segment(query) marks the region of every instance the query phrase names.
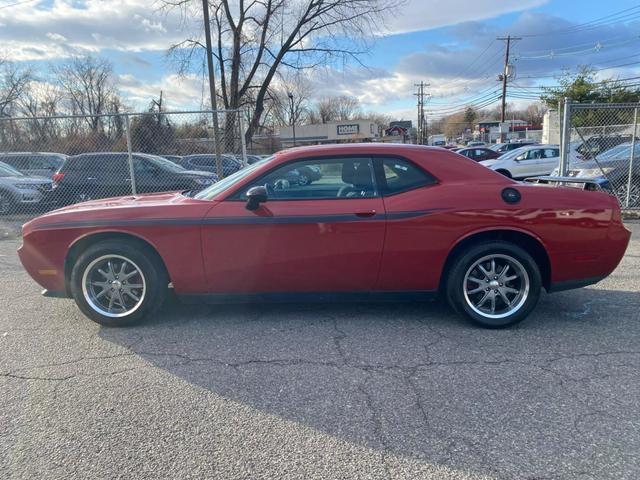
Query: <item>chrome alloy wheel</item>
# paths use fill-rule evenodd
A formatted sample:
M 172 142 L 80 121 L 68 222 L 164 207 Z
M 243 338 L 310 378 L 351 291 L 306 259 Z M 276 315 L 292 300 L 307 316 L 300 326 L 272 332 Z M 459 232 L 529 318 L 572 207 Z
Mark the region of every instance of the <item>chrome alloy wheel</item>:
M 483 317 L 493 319 L 500 319 L 514 314 L 522 307 L 528 298 L 530 287 L 530 280 L 527 271 L 519 261 L 509 255 L 499 254 L 485 256 L 475 261 L 467 271 L 464 277 L 463 285 L 465 301 L 472 310 Z
M 127 258 L 119 255 L 104 255 L 92 261 L 85 269 L 82 280 L 82 289 L 84 297 L 89 306 L 101 315 L 114 318 L 122 317 L 132 314 L 142 305 L 146 292 L 146 282 L 143 272 L 134 262 Z

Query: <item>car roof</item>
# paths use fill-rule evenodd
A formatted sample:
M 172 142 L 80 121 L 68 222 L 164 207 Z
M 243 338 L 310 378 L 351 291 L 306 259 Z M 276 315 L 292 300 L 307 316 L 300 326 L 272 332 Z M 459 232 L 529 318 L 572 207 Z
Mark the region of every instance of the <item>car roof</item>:
M 9 156 L 25 155 L 36 156 L 52 156 L 68 157 L 68 155 L 66 154 L 54 152 L 0 152 L 0 155 Z

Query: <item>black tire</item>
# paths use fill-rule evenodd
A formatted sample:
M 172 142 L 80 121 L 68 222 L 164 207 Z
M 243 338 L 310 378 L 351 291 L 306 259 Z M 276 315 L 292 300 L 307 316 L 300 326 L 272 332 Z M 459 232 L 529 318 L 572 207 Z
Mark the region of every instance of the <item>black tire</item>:
M 512 176 L 510 172 L 506 170 L 500 169 L 498 170 L 496 170 L 496 172 L 501 174 L 508 178 L 512 178 Z
M 168 278 L 164 267 L 158 255 L 140 242 L 116 240 L 107 240 L 94 244 L 88 248 L 79 256 L 72 269 L 70 281 L 71 292 L 79 308 L 88 318 L 102 325 L 112 327 L 128 326 L 139 322 L 159 309 L 166 298 L 168 282 Z M 118 270 L 118 260 L 129 264 L 130 271 L 138 270 L 142 273 L 132 278 L 144 286 L 143 290 L 131 290 L 130 292 L 140 297 L 138 302 L 128 295 L 126 281 L 120 281 L 115 289 L 120 291 L 120 300 L 125 299 L 136 305 L 128 314 L 124 304 L 122 312 L 113 311 L 112 316 L 100 312 L 100 302 L 107 302 L 114 293 L 108 292 L 99 301 L 92 297 L 91 286 L 86 285 L 90 275 L 97 270 L 100 262 L 108 258 L 113 258 L 114 266 L 114 275 Z M 111 281 L 105 276 L 105 285 Z M 94 306 L 88 301 L 95 301 Z M 113 284 L 109 290 L 114 291 Z
M 509 242 L 503 241 L 490 241 L 476 244 L 461 253 L 456 257 L 447 273 L 446 282 L 446 297 L 451 307 L 472 322 L 482 327 L 496 329 L 511 326 L 525 319 L 532 311 L 539 299 L 542 282 L 540 271 L 534 259 L 523 249 Z M 496 263 L 488 276 L 482 274 L 476 265 L 480 260 L 493 258 Z M 483 308 L 485 304 L 477 305 L 484 300 L 488 300 L 496 308 L 501 305 L 503 310 L 497 310 L 493 314 Z M 512 280 L 508 269 L 503 272 L 500 265 L 503 261 L 503 270 L 508 263 L 511 272 L 521 274 Z M 487 271 L 491 266 L 491 260 L 484 260 L 488 263 L 481 263 Z M 516 304 L 511 307 L 502 298 L 504 298 Z M 495 272 L 496 276 L 488 280 Z M 506 281 L 502 280 L 502 272 Z M 517 290 L 517 294 L 510 292 Z

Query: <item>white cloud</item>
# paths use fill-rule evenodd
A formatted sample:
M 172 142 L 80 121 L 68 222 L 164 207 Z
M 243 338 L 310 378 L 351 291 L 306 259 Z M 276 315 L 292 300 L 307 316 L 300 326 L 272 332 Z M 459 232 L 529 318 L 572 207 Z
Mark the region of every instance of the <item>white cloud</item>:
M 129 51 L 163 50 L 185 37 L 184 28 L 189 28 L 189 20 L 183 19 L 178 11 L 168 12 L 158 11 L 157 4 L 135 0 L 88 0 L 81 2 L 66 0 L 56 0 L 52 3 L 41 1 L 18 5 L 0 11 L 0 53 L 15 60 L 30 60 L 51 59 L 89 52 L 96 52 L 106 49 Z
M 131 74 L 125 74 L 118 77 L 118 87 L 126 102 L 133 110 L 138 111 L 146 109 L 153 98 L 157 99 L 162 91 L 165 107 L 169 110 L 200 109 L 202 105 L 202 76 L 192 75 L 181 76 L 174 74 L 165 75 L 156 82 L 141 81 Z
M 389 33 L 400 33 L 430 29 L 463 23 L 469 21 L 476 21 L 495 17 L 502 14 L 526 10 L 545 4 L 548 0 L 456 0 L 409 0 L 401 9 L 400 13 L 395 12 L 387 22 L 387 29 Z

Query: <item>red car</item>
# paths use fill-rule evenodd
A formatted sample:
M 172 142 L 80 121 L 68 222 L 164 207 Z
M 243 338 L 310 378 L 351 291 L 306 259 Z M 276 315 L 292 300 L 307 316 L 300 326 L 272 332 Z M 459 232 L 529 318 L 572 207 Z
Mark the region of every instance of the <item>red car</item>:
M 28 273 L 53 296 L 72 297 L 86 315 L 102 325 L 118 326 L 132 323 L 160 308 L 169 285 L 184 299 L 212 302 L 235 302 L 316 299 L 425 299 L 441 293 L 456 310 L 481 326 L 496 328 L 511 325 L 525 318 L 534 308 L 542 287 L 550 292 L 590 285 L 611 274 L 623 256 L 631 234 L 624 228 L 617 200 L 606 193 L 518 183 L 459 155 L 440 148 L 403 145 L 348 144 L 290 149 L 250 166 L 201 191 L 130 196 L 82 203 L 49 213 L 24 224 L 20 258 Z M 322 179 L 305 186 L 287 181 L 289 171 L 309 166 L 322 170 Z

